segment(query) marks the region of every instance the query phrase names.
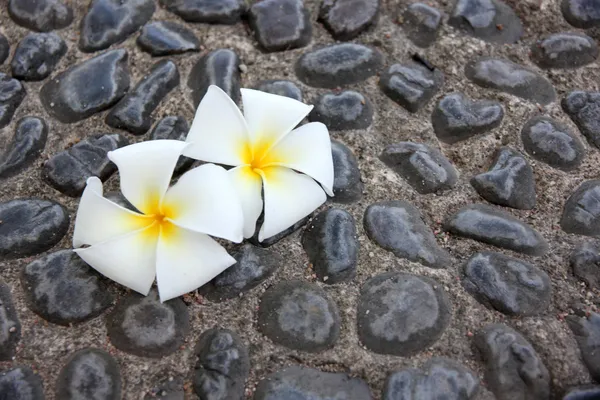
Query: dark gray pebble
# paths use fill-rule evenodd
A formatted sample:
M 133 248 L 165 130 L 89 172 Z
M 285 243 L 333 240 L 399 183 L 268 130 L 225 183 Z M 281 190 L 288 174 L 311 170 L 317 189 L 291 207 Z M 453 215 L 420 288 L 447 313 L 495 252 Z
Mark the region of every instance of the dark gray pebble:
M 267 80 L 259 82 L 256 86 L 256 89 L 264 92 L 287 97 L 294 99 L 298 101 L 302 101 L 303 95 L 301 90 L 294 82 L 285 80 Z
M 67 46 L 60 36 L 55 33 L 30 33 L 21 40 L 18 45 L 11 62 L 11 69 L 13 77 L 24 80 L 36 81 L 45 79 L 54 69 L 61 58 L 66 54 Z
M 5 36 L 0 33 L 0 65 L 7 59 L 10 52 L 10 44 Z
M 159 121 L 153 128 L 150 134 L 150 140 L 181 140 L 184 142 L 189 132 L 189 125 L 186 119 L 181 116 L 167 116 Z M 181 155 L 174 169 L 174 173 L 179 174 L 183 173 L 191 167 L 195 160 Z
M 403 27 L 408 38 L 416 45 L 420 47 L 430 47 L 435 41 L 442 23 L 442 13 L 437 9 L 429 5 L 422 3 L 411 3 L 403 14 Z
M 531 48 L 531 59 L 539 66 L 546 69 L 555 68 L 577 68 L 592 63 L 597 59 L 599 52 L 598 46 L 594 40 L 588 36 L 580 33 L 568 32 L 564 32 L 554 34 L 533 44 Z
M 578 344 L 584 363 L 587 367 L 593 379 L 597 381 L 600 380 L 600 314 L 591 311 L 588 315 L 568 315 L 566 318 L 567 323 L 572 331 Z
M 0 72 L 0 129 L 8 125 L 10 122 L 16 110 L 20 105 L 26 94 L 23 84 L 19 81 L 5 74 Z
M 356 37 L 376 22 L 378 17 L 380 6 L 380 0 L 326 0 L 321 3 L 318 20 L 323 23 L 326 28 L 336 40 L 347 41 Z
M 19 173 L 33 164 L 38 158 L 45 146 L 48 134 L 48 129 L 44 120 L 37 117 L 24 117 L 18 121 L 12 141 L 7 147 L 5 151 L 0 157 L 0 179 L 11 177 Z
M 161 56 L 179 54 L 191 51 L 200 51 L 200 42 L 192 31 L 185 26 L 171 21 L 157 21 L 148 23 L 144 26 L 140 35 L 137 39 L 137 43 L 141 49 L 149 53 L 153 56 Z
M 253 4 L 249 12 L 249 23 L 260 46 L 265 50 L 269 52 L 288 50 L 306 46 L 310 41 L 312 37 L 312 29 L 309 12 L 304 6 L 303 0 L 263 0 Z
M 586 138 L 589 144 L 594 146 L 600 149 L 600 92 L 572 91 L 561 102 L 562 108 L 578 127 L 581 132 Z
M 0 392 L 3 400 L 45 400 L 42 380 L 39 375 L 35 374 L 28 366 L 18 366 L 9 370 L 0 371 Z
M 8 6 L 8 12 L 12 19 L 18 24 L 32 30 L 45 32 L 64 28 L 71 24 L 73 20 L 73 10 L 61 0 L 10 0 Z
M 563 400 L 595 400 L 600 399 L 600 386 L 588 385 L 584 385 L 569 389 L 562 399 Z
M 217 24 L 233 24 L 239 21 L 246 11 L 246 2 L 243 0 L 159 0 L 160 5 L 169 11 L 179 16 L 184 20 L 188 22 L 212 23 Z
M 225 49 L 217 49 L 203 56 L 193 67 L 189 75 L 187 84 L 192 92 L 192 99 L 196 108 L 204 96 L 210 85 L 216 85 L 231 97 L 233 101 L 237 103 L 241 97 L 240 88 L 240 73 L 239 68 L 240 64 L 240 60 L 236 53 L 231 50 Z
M 12 361 L 16 353 L 16 349 L 21 337 L 21 325 L 12 298 L 10 286 L 0 281 L 0 361 Z M 3 389 L 3 378 L 0 373 L 0 397 L 4 393 Z
M 352 151 L 346 146 L 340 142 L 333 140 L 331 142 L 333 164 L 334 166 L 334 182 L 333 187 L 334 197 L 329 199 L 336 203 L 352 203 L 362 199 L 363 185 L 360 172 L 356 158 Z
M 371 125 L 373 116 L 373 107 L 371 103 L 368 99 L 358 92 L 349 90 L 338 93 L 329 93 L 323 95 L 315 101 L 315 107 L 308 117 L 310 121 L 316 121 L 324 123 L 330 131 L 360 129 L 366 129 Z
M 592 288 L 600 288 L 600 244 L 593 242 L 585 242 L 578 245 L 571 254 L 570 259 L 570 264 L 573 270 L 574 275 L 585 282 L 589 286 Z
M 457 29 L 467 34 L 489 42 L 501 44 L 513 43 L 517 42 L 523 33 L 523 27 L 520 20 L 510 6 L 500 0 L 458 0 L 450 17 L 448 23 Z
M 586 29 L 600 26 L 600 3 L 593 0 L 562 0 L 561 5 L 561 9 L 564 17 L 568 23 L 577 28 Z
M 569 198 L 565 204 L 562 217 L 560 223 L 563 230 L 568 233 L 590 236 L 600 236 L 600 180 L 593 180 L 582 183 Z

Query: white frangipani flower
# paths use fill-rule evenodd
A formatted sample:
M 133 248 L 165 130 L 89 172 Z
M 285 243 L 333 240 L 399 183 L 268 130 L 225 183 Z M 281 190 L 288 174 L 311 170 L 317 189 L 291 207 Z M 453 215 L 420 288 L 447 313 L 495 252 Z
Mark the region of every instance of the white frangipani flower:
M 95 177 L 89 178 L 78 208 L 73 239 L 74 251 L 93 268 L 109 278 L 142 294 L 147 295 L 156 277 L 161 302 L 172 299 L 199 287 L 236 262 L 223 247 L 207 235 L 238 242 L 242 241 L 243 214 L 236 192 L 224 168 L 210 164 L 201 166 L 182 175 L 176 184 L 169 188 L 174 167 L 187 144 L 176 140 L 155 140 L 127 146 L 108 153 L 109 159 L 115 163 L 119 170 L 121 191 L 125 197 L 139 212 L 131 211 L 104 198 L 101 180 Z
M 330 137 L 326 125 L 317 122 L 309 123 L 293 130 L 309 113 L 313 107 L 292 99 L 255 90 L 242 89 L 243 115 L 229 96 L 216 86 L 210 86 L 198 107 L 187 140 L 191 145 L 184 150 L 184 155 L 197 159 L 236 167 L 228 171 L 238 191 L 244 214 L 244 237 L 249 238 L 254 234 L 257 221 L 263 209 L 262 191 L 264 190 L 264 222 L 259 232 L 259 241 L 278 234 L 309 214 L 326 201 L 326 193 L 331 196 L 334 176 Z

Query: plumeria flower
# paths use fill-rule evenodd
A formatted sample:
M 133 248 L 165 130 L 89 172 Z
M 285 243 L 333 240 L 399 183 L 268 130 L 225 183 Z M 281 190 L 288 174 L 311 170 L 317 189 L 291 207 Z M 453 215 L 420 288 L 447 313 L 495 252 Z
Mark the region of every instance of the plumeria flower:
M 327 200 L 326 194 L 333 196 L 332 186 L 334 177 L 331 144 L 327 127 L 319 122 L 309 123 L 293 130 L 309 113 L 313 107 L 290 98 L 242 88 L 243 115 L 229 96 L 216 86 L 210 86 L 198 107 L 187 140 L 191 145 L 184 150 L 184 155 L 196 159 L 235 167 L 228 171 L 241 199 L 244 216 L 244 237 L 248 238 L 253 236 L 258 218 L 263 210 L 263 191 L 264 195 L 264 222 L 259 232 L 259 241 L 276 235 L 308 215 Z
M 121 193 L 139 212 L 131 211 L 103 197 L 102 181 L 95 177 L 89 178 L 78 208 L 73 239 L 74 251 L 93 268 L 109 278 L 142 294 L 147 295 L 156 277 L 160 299 L 164 301 L 174 298 L 200 287 L 236 261 L 209 235 L 237 242 L 242 241 L 243 214 L 236 192 L 225 170 L 221 167 L 209 164 L 193 169 L 181 176 L 176 184 L 169 186 L 175 165 L 186 146 L 185 142 L 174 140 L 154 140 L 127 146 L 108 153 L 109 158 L 119 168 Z

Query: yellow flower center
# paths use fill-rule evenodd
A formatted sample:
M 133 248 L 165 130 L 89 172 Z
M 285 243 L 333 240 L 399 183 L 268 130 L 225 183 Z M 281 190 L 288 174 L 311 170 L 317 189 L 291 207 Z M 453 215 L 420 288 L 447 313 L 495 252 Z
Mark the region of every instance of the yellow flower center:
M 262 140 L 253 145 L 251 144 L 247 144 L 244 149 L 242 158 L 245 164 L 249 166 L 252 172 L 259 175 L 264 172 L 264 169 L 277 162 L 272 150 L 273 142 L 266 140 Z
M 160 204 L 158 196 L 150 196 L 153 198 L 148 201 L 148 206 L 143 208 L 146 213 L 139 217 L 146 221 L 145 225 L 148 229 L 146 231 L 147 235 L 157 236 L 160 235 L 164 239 L 171 237 L 175 231 L 176 226 L 168 218 L 175 218 L 175 211 L 173 207 L 165 204 Z

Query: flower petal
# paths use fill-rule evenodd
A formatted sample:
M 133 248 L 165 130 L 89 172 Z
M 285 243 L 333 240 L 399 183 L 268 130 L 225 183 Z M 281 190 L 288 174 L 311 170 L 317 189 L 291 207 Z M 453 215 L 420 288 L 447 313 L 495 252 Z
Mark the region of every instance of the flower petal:
M 232 168 L 228 173 L 237 191 L 238 198 L 240 199 L 244 217 L 244 223 L 243 232 L 244 238 L 249 238 L 253 236 L 256 229 L 256 224 L 259 217 L 262 212 L 263 207 L 262 194 L 262 181 L 260 175 L 254 172 L 251 167 L 247 166 Z
M 208 282 L 217 275 L 237 261 L 229 255 L 225 249 L 207 235 L 182 228 L 173 226 L 166 236 L 162 234 L 158 243 L 157 258 L 157 281 L 160 298 L 163 302 L 194 290 Z
M 168 190 L 163 201 L 163 210 L 167 218 L 178 226 L 188 229 L 236 242 L 241 242 L 243 238 L 243 228 L 244 218 L 238 194 L 225 169 L 213 164 L 206 164 L 193 169 L 181 176 L 177 183 Z
M 199 105 L 186 140 L 191 145 L 184 150 L 184 155 L 199 160 L 235 166 L 243 164 L 248 150 L 249 138 L 245 119 L 236 105 L 225 92 L 215 85 L 211 85 Z
M 161 201 L 169 186 L 174 168 L 187 143 L 177 140 L 153 140 L 129 145 L 108 153 L 109 159 L 115 163 L 119 170 L 121 191 L 128 201 L 145 214 L 157 214 Z
M 147 295 L 155 278 L 156 264 L 156 253 L 159 230 L 157 223 L 148 227 L 119 237 L 95 244 L 89 247 L 74 250 L 81 258 L 93 268 L 105 276 L 143 295 Z
M 312 178 L 284 167 L 268 167 L 263 170 L 263 174 L 265 205 L 264 222 L 259 233 L 259 242 L 283 231 L 311 213 L 326 201 L 326 195 L 322 188 Z
M 329 196 L 333 196 L 333 190 L 334 172 L 330 138 L 327 127 L 323 124 L 319 122 L 313 122 L 302 126 L 294 130 L 286 136 L 274 147 L 273 147 L 264 160 L 265 164 L 272 164 L 287 167 L 308 175 L 317 181 L 322 185 Z

